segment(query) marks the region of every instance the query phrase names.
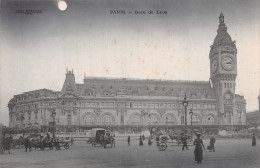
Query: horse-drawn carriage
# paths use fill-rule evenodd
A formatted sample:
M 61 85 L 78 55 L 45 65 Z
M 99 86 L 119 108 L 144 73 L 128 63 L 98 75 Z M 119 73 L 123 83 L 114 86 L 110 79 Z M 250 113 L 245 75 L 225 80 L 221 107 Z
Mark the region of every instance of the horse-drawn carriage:
M 93 146 L 101 146 L 105 148 L 106 148 L 108 144 L 111 144 L 111 147 L 114 142 L 114 138 L 111 133 L 111 132 L 102 128 L 95 128 L 90 131 L 90 136 L 92 136 L 88 138 L 87 143 L 91 144 Z
M 188 144 L 192 144 L 193 138 L 192 139 L 192 134 L 182 134 L 184 133 L 180 134 L 172 133 L 173 134 L 165 135 L 160 135 L 159 140 L 157 143 L 157 146 L 160 151 L 162 151 L 166 150 L 168 145 L 166 144 L 170 144 L 172 146 L 181 145 L 185 140 L 187 143 Z
M 35 149 L 35 150 L 39 148 L 39 149 L 44 150 L 47 148 L 49 148 L 51 151 L 54 147 L 56 150 L 60 150 L 62 146 L 63 147 L 65 148 L 63 149 L 69 149 L 69 143 L 67 142 L 61 141 L 55 140 L 57 141 L 49 140 L 45 140 L 41 141 L 35 140 L 37 141 L 32 141 L 31 143 L 31 147 Z

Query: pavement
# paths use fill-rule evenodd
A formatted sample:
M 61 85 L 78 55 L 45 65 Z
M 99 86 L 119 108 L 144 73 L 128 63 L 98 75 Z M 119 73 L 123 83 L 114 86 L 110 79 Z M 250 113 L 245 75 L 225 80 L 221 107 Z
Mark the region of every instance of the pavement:
M 159 151 L 155 144 L 148 146 L 146 139 L 144 142 L 144 146 L 138 146 L 138 141 L 136 140 L 131 142 L 131 146 L 129 148 L 126 141 L 116 141 L 116 148 L 109 148 L 105 149 L 100 147 L 93 147 L 89 144 L 83 141 L 74 143 L 69 150 L 62 149 L 62 150 L 35 150 L 26 153 L 23 149 L 14 149 L 10 155 L 5 152 L 5 154 L 0 156 L 0 168 L 104 168 L 102 167 L 111 168 L 119 168 L 123 167 L 140 168 L 166 168 L 170 167 L 183 168 L 194 168 L 198 167 L 203 168 L 260 168 L 260 141 L 256 141 L 258 146 L 252 147 L 250 139 L 217 139 L 215 147 L 216 147 L 216 152 L 210 152 L 206 149 L 203 153 L 204 157 L 201 164 L 194 163 L 194 146 L 189 146 L 189 151 L 182 151 L 180 146 L 172 146 L 168 143 L 168 148 L 164 151 Z M 205 147 L 209 144 L 209 140 L 204 140 Z

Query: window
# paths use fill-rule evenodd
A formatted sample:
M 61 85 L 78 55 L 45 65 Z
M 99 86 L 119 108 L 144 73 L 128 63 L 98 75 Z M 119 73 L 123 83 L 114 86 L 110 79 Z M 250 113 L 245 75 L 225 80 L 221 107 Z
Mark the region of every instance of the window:
M 184 124 L 184 116 L 182 114 L 181 119 L 181 124 Z
M 175 117 L 171 115 L 167 115 L 165 118 L 165 124 L 170 125 L 174 125 L 176 120 L 175 121 Z
M 71 121 L 72 119 L 71 115 L 68 115 L 67 118 L 67 124 L 70 125 L 71 125 Z
M 141 124 L 141 120 L 140 116 L 136 115 L 134 115 L 133 117 L 132 115 L 131 122 L 133 125 L 140 125 Z
M 105 115 L 103 118 L 103 124 L 106 125 L 111 125 L 112 123 L 112 117 L 109 115 Z
M 206 124 L 209 125 L 214 125 L 214 118 L 210 116 L 206 118 Z
M 157 117 L 153 115 L 152 114 L 149 118 L 148 116 L 148 124 L 157 124 L 158 122 Z
M 238 114 L 238 118 L 241 119 L 241 113 L 243 112 L 239 111 Z
M 93 116 L 91 115 L 86 115 L 84 118 L 84 123 L 88 125 L 92 125 L 95 124 L 95 120 Z
M 197 116 L 193 116 L 192 119 L 192 124 L 195 125 L 199 125 L 200 121 L 199 123 L 199 118 Z
M 231 124 L 231 113 L 229 111 L 227 114 L 227 120 L 228 124 Z

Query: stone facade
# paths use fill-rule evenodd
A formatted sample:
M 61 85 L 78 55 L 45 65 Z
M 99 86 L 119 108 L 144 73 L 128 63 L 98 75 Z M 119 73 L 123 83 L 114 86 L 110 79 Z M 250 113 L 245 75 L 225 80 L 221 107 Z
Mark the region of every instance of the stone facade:
M 54 91 L 46 89 L 42 89 L 28 92 L 14 96 L 9 103 L 10 127 L 42 126 L 46 126 L 55 120 L 57 126 L 92 127 L 105 125 L 108 126 L 158 126 L 162 125 L 177 126 L 185 124 L 185 115 L 183 103 L 185 94 L 189 101 L 187 109 L 187 124 L 191 125 L 191 117 L 188 115 L 191 108 L 193 112 L 192 121 L 192 125 L 244 125 L 246 121 L 246 102 L 243 96 L 235 94 L 235 89 L 237 70 L 237 52 L 235 43 L 227 33 L 223 13 L 219 18 L 220 23 L 217 35 L 212 46 L 209 54 L 211 70 L 210 81 L 179 81 L 157 80 L 123 79 L 101 78 L 96 78 L 84 77 L 83 84 L 76 84 L 73 71 L 67 71 L 65 80 L 61 91 Z

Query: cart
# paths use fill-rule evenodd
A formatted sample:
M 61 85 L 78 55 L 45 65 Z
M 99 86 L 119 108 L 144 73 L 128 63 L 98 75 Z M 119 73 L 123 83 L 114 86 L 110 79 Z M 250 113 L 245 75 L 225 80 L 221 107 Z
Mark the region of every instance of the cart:
M 105 146 L 103 145 L 107 143 L 107 139 L 106 141 L 105 137 L 110 136 L 111 132 L 102 128 L 95 128 L 91 130 L 90 133 L 91 137 L 89 137 L 89 140 L 88 138 L 87 143 L 92 145 L 93 146 Z
M 162 135 L 160 136 L 160 140 L 161 141 L 157 142 L 157 146 L 160 151 L 163 151 L 167 149 L 168 145 L 174 146 L 178 146 L 182 144 L 182 139 L 184 135 L 186 139 L 187 137 L 187 143 L 191 146 L 193 141 L 192 134 L 179 135 L 177 134 L 173 134 L 171 135 Z

